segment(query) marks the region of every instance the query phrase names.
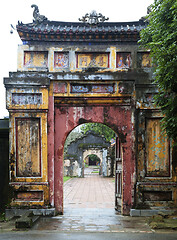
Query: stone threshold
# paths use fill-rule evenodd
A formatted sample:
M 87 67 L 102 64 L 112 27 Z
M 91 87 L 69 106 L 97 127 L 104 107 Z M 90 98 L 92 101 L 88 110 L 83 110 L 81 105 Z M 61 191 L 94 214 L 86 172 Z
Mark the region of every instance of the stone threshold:
M 139 216 L 140 217 L 148 217 L 160 214 L 171 215 L 176 211 L 171 209 L 170 210 L 168 209 L 163 209 L 159 208 L 161 209 L 131 209 L 130 212 L 130 216 L 135 217 Z
M 14 217 L 19 217 L 23 215 L 27 212 L 32 212 L 34 216 L 54 216 L 56 215 L 56 211 L 55 208 L 43 209 L 22 209 L 16 208 L 12 208 L 10 209 L 6 209 L 5 212 L 5 218 L 8 220 L 13 218 Z

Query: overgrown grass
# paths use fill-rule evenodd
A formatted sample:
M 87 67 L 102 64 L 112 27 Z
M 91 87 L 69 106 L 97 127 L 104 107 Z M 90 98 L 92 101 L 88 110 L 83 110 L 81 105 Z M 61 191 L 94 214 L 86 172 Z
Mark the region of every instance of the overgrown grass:
M 63 179 L 65 183 L 67 181 L 72 177 L 67 176 L 63 176 L 65 177 Z

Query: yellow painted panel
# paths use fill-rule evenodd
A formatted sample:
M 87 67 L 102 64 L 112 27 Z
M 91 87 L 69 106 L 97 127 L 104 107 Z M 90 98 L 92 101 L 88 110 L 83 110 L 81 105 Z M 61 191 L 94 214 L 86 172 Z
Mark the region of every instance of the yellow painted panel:
M 170 165 L 169 160 L 170 155 L 169 152 L 169 142 L 167 137 L 162 131 L 160 124 L 160 119 L 148 119 L 147 122 L 147 140 L 146 144 L 147 148 L 147 160 L 146 164 L 147 170 L 147 176 L 169 176 Z
M 17 176 L 19 177 L 40 176 L 40 161 L 41 163 L 40 154 L 40 128 L 39 119 L 37 118 L 28 119 L 24 118 L 25 119 L 16 119 L 16 144 L 17 164 Z
M 46 88 L 40 88 L 38 89 L 32 88 L 30 92 L 27 92 L 23 89 L 19 89 L 15 88 L 7 91 L 7 108 L 10 109 L 48 109 L 48 89 Z
M 39 52 L 28 51 L 24 52 L 24 63 L 25 67 L 31 67 L 29 68 L 34 67 L 47 67 L 48 65 L 48 56 L 47 52 Z
M 79 54 L 77 55 L 78 59 L 77 58 L 78 62 L 77 66 L 78 68 L 95 67 L 108 68 L 109 66 L 109 55 L 107 54 L 101 54 L 103 53 L 97 54 L 86 53 L 82 54 Z
M 24 185 L 23 187 L 20 185 L 15 185 L 11 184 L 11 187 L 13 187 L 14 193 L 14 197 L 10 205 L 15 207 L 18 206 L 42 206 L 48 204 L 49 204 L 49 186 L 47 185 L 31 185 L 33 184 L 28 185 Z
M 142 67 L 151 67 L 152 65 L 152 60 L 149 53 L 144 53 L 142 56 Z

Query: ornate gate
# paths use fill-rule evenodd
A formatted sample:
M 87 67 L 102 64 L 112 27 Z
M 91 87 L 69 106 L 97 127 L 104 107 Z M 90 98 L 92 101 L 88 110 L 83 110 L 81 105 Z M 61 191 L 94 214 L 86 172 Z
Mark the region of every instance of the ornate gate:
M 134 185 L 132 179 L 135 169 L 134 140 L 134 112 L 135 106 L 134 102 L 135 76 L 131 74 L 132 58 L 136 51 L 137 32 L 134 31 L 135 25 L 139 26 L 139 22 L 133 23 L 131 30 L 124 27 L 126 31 L 121 36 L 119 31 L 120 23 L 111 24 L 103 22 L 107 19 L 95 13 L 90 16 L 87 22 L 85 17 L 82 23 L 65 23 L 49 21 L 46 17 L 40 15 L 37 5 L 33 5 L 35 13 L 33 23 L 29 24 L 18 23 L 17 30 L 23 42 L 18 51 L 18 72 L 11 74 L 9 78 L 5 79 L 5 85 L 7 89 L 7 107 L 10 113 L 10 123 L 12 127 L 10 133 L 10 139 L 11 185 L 14 189 L 15 195 L 11 205 L 28 206 L 45 206 L 49 205 L 55 208 L 57 212 L 63 213 L 63 151 L 66 138 L 70 131 L 80 124 L 88 122 L 95 122 L 105 124 L 114 130 L 118 136 L 125 150 L 123 156 L 125 160 L 121 171 L 126 177 L 124 182 L 125 186 L 122 190 L 122 214 L 128 214 L 133 203 L 132 189 Z M 130 31 L 132 44 L 128 47 L 127 43 L 130 39 Z M 121 185 L 120 180 L 118 189 L 119 199 Z M 120 40 L 123 45 L 119 50 Z M 119 180 L 121 175 L 117 172 Z M 134 51 L 131 50 L 134 43 Z M 127 170 L 131 164 L 131 170 Z
M 83 22 L 62 22 L 50 21 L 45 17 L 40 15 L 37 5 L 32 5 L 35 9 L 33 22 L 28 24 L 18 23 L 16 28 L 23 43 L 18 49 L 18 71 L 10 73 L 9 77 L 3 80 L 7 91 L 7 108 L 9 112 L 10 140 L 10 184 L 14 193 L 11 206 L 47 208 L 54 207 L 58 213 L 63 213 L 63 151 L 66 138 L 70 131 L 80 124 L 88 122 L 102 123 L 113 129 L 119 138 L 117 142 L 116 165 L 116 207 L 121 209 L 122 214 L 129 214 L 136 197 L 137 203 L 161 206 L 166 201 L 172 204 L 177 202 L 176 174 L 171 165 L 172 159 L 168 139 L 163 136 L 159 125 L 161 115 L 160 111 L 153 106 L 153 96 L 157 91 L 156 86 L 152 84 L 151 78 L 152 74 L 149 51 L 140 49 L 137 43 L 141 29 L 146 28 L 146 23 L 142 19 L 135 22 L 105 22 L 106 18 L 102 15 L 95 12 L 80 19 Z M 137 161 L 137 167 L 135 163 L 135 153 Z

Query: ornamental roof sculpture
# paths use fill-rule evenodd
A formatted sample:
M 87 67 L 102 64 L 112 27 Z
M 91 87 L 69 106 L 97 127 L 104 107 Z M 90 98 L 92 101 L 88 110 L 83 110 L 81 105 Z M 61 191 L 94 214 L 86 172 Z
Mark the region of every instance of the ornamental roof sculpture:
M 111 42 L 136 42 L 139 38 L 139 34 L 142 29 L 146 27 L 147 23 L 142 19 L 138 21 L 130 22 L 104 22 L 108 20 L 108 19 L 100 13 L 97 14 L 96 11 L 92 11 L 89 15 L 88 13 L 79 20 L 79 22 L 71 22 L 53 21 L 49 21 L 44 15 L 40 15 L 38 6 L 33 4 L 31 7 L 34 8 L 33 17 L 33 22 L 25 24 L 19 21 L 16 27 L 18 33 L 20 37 L 23 42 L 33 42 L 31 41 L 40 42 L 100 42 L 104 43 Z
M 32 3 L 31 7 L 34 8 L 33 16 L 34 18 L 33 22 L 40 23 L 44 21 L 44 20 L 48 20 L 47 19 L 44 15 L 40 15 L 39 13 L 39 9 L 37 5 L 33 4 Z
M 100 22 L 103 22 L 110 19 L 108 18 L 107 18 L 100 13 L 96 14 L 98 13 L 94 10 L 89 14 L 87 13 L 86 15 L 81 18 L 79 18 L 79 21 L 82 21 L 83 23 L 87 23 L 91 25 L 96 25 Z

